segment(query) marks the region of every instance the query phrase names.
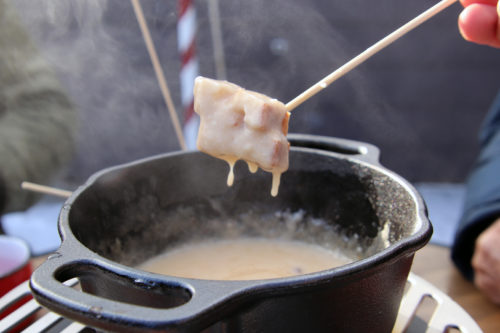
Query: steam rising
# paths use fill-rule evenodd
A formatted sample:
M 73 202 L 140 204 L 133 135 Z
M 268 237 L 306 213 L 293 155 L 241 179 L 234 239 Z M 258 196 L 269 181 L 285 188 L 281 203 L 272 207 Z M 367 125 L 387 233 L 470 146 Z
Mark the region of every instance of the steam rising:
M 80 183 L 93 172 L 108 166 L 179 148 L 165 107 L 129 1 L 102 1 L 98 0 L 78 1 L 39 1 L 35 2 L 22 0 L 15 3 L 27 26 L 49 61 L 57 70 L 69 95 L 78 108 L 80 116 L 79 146 L 72 168 L 72 176 L 75 182 Z M 146 6 L 145 11 L 150 23 L 157 28 L 154 35 L 174 99 L 178 101 L 178 81 L 177 76 L 179 67 L 175 36 L 175 16 L 166 15 L 160 23 L 152 14 L 157 8 Z M 162 13 L 175 13 L 175 2 L 165 2 L 154 6 L 163 6 Z
M 79 109 L 81 121 L 78 136 L 79 147 L 73 164 L 71 178 L 79 184 L 93 172 L 104 167 L 179 148 L 169 116 L 163 101 L 130 3 L 122 0 L 43 0 L 37 1 L 19 0 L 15 2 L 23 20 L 51 64 L 56 68 L 70 96 Z M 228 80 L 279 99 L 285 103 L 362 50 L 353 48 L 349 37 L 337 32 L 331 21 L 314 2 L 281 0 L 269 1 L 261 0 L 239 1 L 223 0 L 220 5 Z M 292 115 L 289 132 L 302 132 L 354 138 L 344 131 L 346 121 L 359 126 L 359 131 L 375 136 L 386 136 L 393 128 L 387 121 L 388 108 L 377 101 L 374 87 L 358 71 L 354 71 L 306 103 Z M 153 36 L 177 110 L 181 114 L 178 74 L 180 67 L 176 36 L 177 1 L 143 1 L 144 12 Z M 196 5 L 198 19 L 197 48 L 201 74 L 212 78 L 215 74 L 208 14 L 205 2 L 199 0 Z

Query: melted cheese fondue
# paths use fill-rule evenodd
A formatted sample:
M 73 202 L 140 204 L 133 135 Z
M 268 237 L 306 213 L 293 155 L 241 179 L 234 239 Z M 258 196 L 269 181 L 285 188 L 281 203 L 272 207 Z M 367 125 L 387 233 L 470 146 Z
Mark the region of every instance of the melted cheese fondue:
M 273 174 L 273 180 L 271 195 L 277 196 L 281 174 L 288 169 L 288 160 L 289 144 L 286 138 L 288 127 L 289 114 L 284 104 L 277 100 L 255 92 L 246 90 L 234 84 L 224 81 L 214 80 L 197 76 L 194 87 L 194 110 L 200 117 L 200 124 L 197 142 L 198 149 L 210 155 L 227 161 L 230 167 L 227 184 L 231 186 L 234 178 L 233 167 L 236 161 L 241 159 L 247 162 L 251 172 L 256 172 L 258 167 Z
M 190 244 L 168 251 L 164 254 L 151 259 L 143 264 L 139 268 L 150 272 L 180 277 L 219 280 L 245 280 L 264 279 L 285 277 L 316 272 L 347 264 L 350 260 L 330 250 L 318 246 L 297 241 L 273 240 L 258 238 L 240 238 L 242 239 L 211 241 Z

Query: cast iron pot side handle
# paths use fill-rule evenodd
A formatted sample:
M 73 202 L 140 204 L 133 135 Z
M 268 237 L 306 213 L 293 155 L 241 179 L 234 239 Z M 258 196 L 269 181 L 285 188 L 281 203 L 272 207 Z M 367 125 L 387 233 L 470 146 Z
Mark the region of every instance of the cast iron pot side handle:
M 114 331 L 135 331 L 140 332 L 145 329 L 154 330 L 201 330 L 223 316 L 218 306 L 229 301 L 236 296 L 240 296 L 244 290 L 252 286 L 246 281 L 235 281 L 231 284 L 221 284 L 216 281 L 177 279 L 170 281 L 162 280 L 162 284 L 187 290 L 192 296 L 186 302 L 176 307 L 166 308 L 156 308 L 131 304 L 96 296 L 70 287 L 56 279 L 55 275 L 60 268 L 68 265 L 72 265 L 73 259 L 65 260 L 61 263 L 62 255 L 55 254 L 53 259 L 49 259 L 36 269 L 31 277 L 30 284 L 31 289 L 37 301 L 51 310 L 87 325 Z M 197 292 L 197 290 L 209 291 L 211 292 Z M 240 302 L 246 297 L 239 297 Z
M 380 150 L 376 146 L 364 142 L 330 137 L 302 134 L 289 134 L 287 138 L 291 145 L 295 147 L 301 147 L 318 149 L 337 153 L 353 157 L 359 160 L 367 162 L 375 165 L 379 165 Z

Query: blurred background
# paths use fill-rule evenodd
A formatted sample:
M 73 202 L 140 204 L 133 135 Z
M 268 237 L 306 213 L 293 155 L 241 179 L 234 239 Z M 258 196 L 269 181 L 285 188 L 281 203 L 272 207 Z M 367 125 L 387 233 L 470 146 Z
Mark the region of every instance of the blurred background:
M 292 112 L 289 132 L 325 135 L 369 142 L 381 148 L 381 163 L 418 186 L 426 198 L 432 214 L 452 214 L 451 220 L 458 218 L 464 183 L 477 153 L 477 133 L 483 118 L 500 87 L 500 54 L 498 50 L 467 43 L 458 34 L 457 18 L 462 6 L 457 3 L 384 50 Z M 15 0 L 14 4 L 23 23 L 41 52 L 56 71 L 79 114 L 79 128 L 75 135 L 77 144 L 72 162 L 53 184 L 70 190 L 82 183 L 94 172 L 106 167 L 165 152 L 179 150 L 179 145 L 159 89 L 131 3 L 121 0 Z M 339 0 L 263 0 L 241 1 L 219 0 L 220 22 L 227 80 L 286 102 L 383 37 L 435 4 L 435 0 Z M 180 118 L 183 119 L 179 78 L 181 66 L 177 37 L 179 1 L 141 0 L 143 9 Z M 210 29 L 209 0 L 193 1 L 196 12 L 196 55 L 201 76 L 216 77 L 213 36 Z M 435 204 L 442 201 L 453 208 L 438 211 Z
M 500 87 L 500 57 L 497 50 L 468 43 L 459 36 L 456 20 L 462 6 L 455 4 L 380 53 L 293 112 L 289 132 L 311 133 L 366 141 L 381 147 L 383 164 L 411 181 L 463 182 L 475 155 L 477 130 L 486 111 Z M 91 173 L 107 166 L 179 148 L 130 2 L 119 0 L 43 0 L 39 1 L 17 0 L 15 4 L 25 25 L 35 40 L 40 50 L 57 71 L 80 114 L 77 154 L 70 172 L 72 178 L 79 184 Z M 387 0 L 371 1 L 362 0 L 334 1 L 267 0 L 241 1 L 219 0 L 219 6 L 228 80 L 287 102 L 314 83 L 383 37 L 436 3 L 434 0 L 404 1 Z M 142 6 L 181 119 L 179 75 L 181 63 L 177 45 L 178 1 L 142 0 Z M 197 14 L 196 48 L 202 76 L 215 77 L 213 42 L 209 27 L 208 0 L 194 1 Z

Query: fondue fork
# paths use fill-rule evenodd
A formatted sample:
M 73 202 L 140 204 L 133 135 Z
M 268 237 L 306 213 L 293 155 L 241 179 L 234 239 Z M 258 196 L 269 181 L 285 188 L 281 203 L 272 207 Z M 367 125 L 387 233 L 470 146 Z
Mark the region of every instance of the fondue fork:
M 318 82 L 286 104 L 286 108 L 289 112 L 316 94 L 347 73 L 361 64 L 372 56 L 380 51 L 415 28 L 459 0 L 443 0 L 438 3 L 402 26 L 373 45 Z

